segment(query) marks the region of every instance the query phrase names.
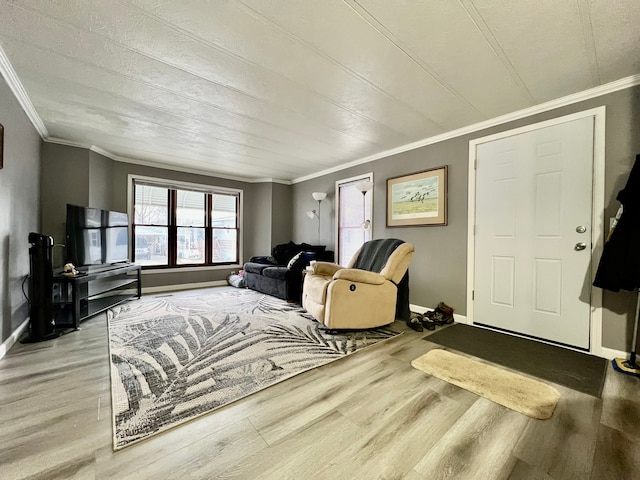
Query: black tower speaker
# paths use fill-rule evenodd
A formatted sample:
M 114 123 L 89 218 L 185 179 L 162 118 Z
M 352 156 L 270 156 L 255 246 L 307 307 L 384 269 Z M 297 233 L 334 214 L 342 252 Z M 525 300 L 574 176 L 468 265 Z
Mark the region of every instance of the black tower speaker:
M 62 333 L 54 329 L 52 293 L 53 281 L 52 253 L 53 243 L 53 237 L 31 232 L 27 238 L 32 245 L 29 250 L 30 258 L 30 276 L 29 285 L 30 313 L 29 336 L 24 342 L 37 342 L 59 337 Z

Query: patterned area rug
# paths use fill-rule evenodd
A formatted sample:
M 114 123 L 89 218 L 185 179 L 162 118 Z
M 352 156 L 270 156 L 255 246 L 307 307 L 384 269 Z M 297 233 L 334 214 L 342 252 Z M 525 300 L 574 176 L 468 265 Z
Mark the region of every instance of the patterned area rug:
M 341 358 L 358 350 L 399 334 L 386 328 L 365 331 L 334 334 L 328 332 L 299 306 L 249 290 L 219 288 L 150 297 L 116 307 L 108 314 L 111 369 L 112 409 L 114 417 L 114 451 L 151 435 L 163 431 L 298 374 Z

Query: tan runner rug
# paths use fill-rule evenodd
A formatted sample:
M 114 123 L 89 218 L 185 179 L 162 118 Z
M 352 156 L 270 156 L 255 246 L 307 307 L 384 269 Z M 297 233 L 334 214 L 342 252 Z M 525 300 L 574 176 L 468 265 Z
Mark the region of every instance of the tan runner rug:
M 561 394 L 554 388 L 542 382 L 466 357 L 440 349 L 435 349 L 411 362 L 412 366 L 417 369 L 476 394 L 515 411 L 537 419 L 547 419 L 551 417 Z
M 545 382 L 550 384 L 559 385 L 600 398 L 609 366 L 607 360 L 588 354 L 492 330 L 459 323 L 456 323 L 423 337 L 426 341 L 438 344 L 439 347 L 488 362 Z

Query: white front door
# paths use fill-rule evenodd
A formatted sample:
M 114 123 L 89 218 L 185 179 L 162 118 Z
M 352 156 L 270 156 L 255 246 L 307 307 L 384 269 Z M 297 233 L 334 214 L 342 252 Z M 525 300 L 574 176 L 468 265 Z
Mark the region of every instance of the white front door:
M 590 338 L 590 317 L 593 159 L 594 155 L 594 117 L 586 117 L 477 145 L 473 317 L 472 322 L 588 350 Z

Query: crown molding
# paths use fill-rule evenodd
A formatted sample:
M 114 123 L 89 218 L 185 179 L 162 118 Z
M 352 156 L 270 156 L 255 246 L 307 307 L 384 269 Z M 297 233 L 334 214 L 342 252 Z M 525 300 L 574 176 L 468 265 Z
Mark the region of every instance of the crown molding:
M 108 158 L 115 161 L 119 161 L 117 156 L 114 154 L 102 148 L 95 145 L 90 145 L 89 150 L 99 154 Z
M 292 182 L 289 180 L 274 178 L 255 178 L 257 179 L 253 179 L 248 183 L 274 183 L 286 185 L 292 185 Z
M 114 161 L 125 163 L 136 164 L 151 167 L 196 174 L 206 176 L 232 180 L 247 183 L 280 183 L 290 185 L 291 181 L 271 178 L 255 178 L 232 176 L 203 170 L 195 168 L 170 166 L 157 162 L 124 157 L 116 155 L 98 146 L 93 145 L 88 149 L 94 152 L 106 157 Z
M 43 139 L 47 143 L 57 144 L 67 146 L 73 147 L 77 148 L 90 149 L 89 145 L 78 142 L 73 141 L 57 137 L 48 137 Z
M 313 174 L 293 179 L 290 183 L 294 184 L 320 177 L 356 166 L 374 161 L 458 137 L 470 134 L 489 128 L 573 104 L 640 85 L 640 73 L 625 78 L 586 90 L 507 114 L 441 134 L 362 158 L 339 166 L 330 168 Z
M 187 173 L 197 174 L 199 175 L 224 179 L 247 183 L 255 183 L 263 181 L 258 179 L 258 180 L 248 177 L 243 177 L 230 175 L 189 167 L 169 165 L 158 162 L 131 158 L 114 155 L 104 150 L 100 149 L 102 154 L 118 162 L 134 164 L 156 168 Z
M 25 113 L 42 139 L 46 139 L 50 135 L 43 122 L 37 113 L 33 105 L 17 75 L 3 49 L 0 46 L 0 72 Z

